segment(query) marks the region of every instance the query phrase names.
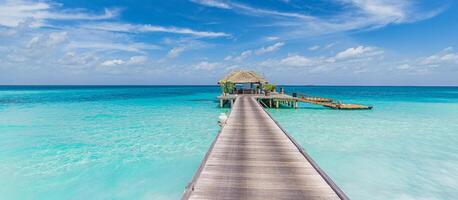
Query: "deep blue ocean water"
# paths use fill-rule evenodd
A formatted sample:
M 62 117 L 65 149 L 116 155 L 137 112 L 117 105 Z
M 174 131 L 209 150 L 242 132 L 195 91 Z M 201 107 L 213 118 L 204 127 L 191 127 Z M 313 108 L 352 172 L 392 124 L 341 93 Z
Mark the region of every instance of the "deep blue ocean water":
M 2 86 L 0 90 L 0 199 L 179 199 L 186 185 L 191 179 L 219 129 L 216 116 L 229 109 L 219 109 L 216 97 L 220 91 L 218 87 L 212 86 L 58 86 Z M 272 115 L 307 151 L 351 199 L 458 199 L 458 87 L 369 87 L 287 86 L 284 90 L 334 98 L 350 103 L 360 103 L 374 106 L 374 110 L 356 111 L 339 111 L 302 103 L 299 109 L 269 109 Z

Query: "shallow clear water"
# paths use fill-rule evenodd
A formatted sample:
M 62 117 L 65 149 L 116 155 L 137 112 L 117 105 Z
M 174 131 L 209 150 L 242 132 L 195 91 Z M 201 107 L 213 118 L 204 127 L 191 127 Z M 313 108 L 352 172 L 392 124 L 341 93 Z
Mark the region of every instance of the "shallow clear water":
M 219 88 L 207 87 L 200 88 L 188 87 L 130 87 L 114 88 L 110 87 L 88 88 L 22 88 L 18 89 L 4 88 L 0 93 L 0 199 L 179 199 L 186 185 L 191 179 L 196 169 L 218 130 L 217 117 L 220 111 L 215 100 L 215 94 Z
M 217 108 L 215 97 L 220 90 L 216 87 L 169 87 L 0 87 L 0 199 L 179 199 L 186 185 L 190 180 L 218 130 L 216 123 L 218 113 L 228 111 Z M 336 98 L 349 102 L 374 105 L 375 109 L 368 111 L 339 111 L 303 104 L 300 109 L 274 109 L 268 110 L 305 148 L 319 164 L 352 199 L 458 199 L 458 88 L 404 87 L 286 87 L 287 92 L 294 91 Z
M 291 87 L 286 90 L 332 97 L 350 102 L 376 106 L 372 111 L 339 111 L 305 104 L 301 104 L 301 109 L 270 110 L 273 116 L 307 151 L 332 178 L 351 199 L 458 199 L 458 88 L 398 87 Z

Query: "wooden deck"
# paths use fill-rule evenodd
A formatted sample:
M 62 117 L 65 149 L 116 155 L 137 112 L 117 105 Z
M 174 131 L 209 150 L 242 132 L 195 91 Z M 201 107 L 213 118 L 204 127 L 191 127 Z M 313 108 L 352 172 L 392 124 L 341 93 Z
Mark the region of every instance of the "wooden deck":
M 279 108 L 279 103 L 289 103 L 292 107 L 296 108 L 298 107 L 297 102 L 301 102 L 306 103 L 318 105 L 334 109 L 343 110 L 364 110 L 371 109 L 374 107 L 365 105 L 353 104 L 344 104 L 339 101 L 335 101 L 330 98 L 318 97 L 308 96 L 294 97 L 287 94 L 280 94 L 276 93 L 268 96 L 261 94 L 252 94 L 252 96 L 260 100 L 268 100 L 269 104 L 268 107 L 274 107 Z M 223 107 L 227 103 L 233 104 L 238 95 L 234 95 L 230 95 L 220 96 L 218 98 L 220 101 L 220 107 Z
M 363 110 L 372 109 L 372 106 L 368 106 L 356 104 L 346 104 L 338 103 L 323 101 L 316 101 L 305 98 L 298 98 L 298 101 L 306 103 L 314 104 L 323 106 L 328 107 L 333 109 L 348 110 Z
M 333 182 L 299 146 L 270 116 L 259 104 L 253 95 L 239 95 L 232 108 L 228 121 L 222 128 L 184 194 L 183 199 L 215 200 L 246 199 L 312 199 L 348 199 L 345 195 Z

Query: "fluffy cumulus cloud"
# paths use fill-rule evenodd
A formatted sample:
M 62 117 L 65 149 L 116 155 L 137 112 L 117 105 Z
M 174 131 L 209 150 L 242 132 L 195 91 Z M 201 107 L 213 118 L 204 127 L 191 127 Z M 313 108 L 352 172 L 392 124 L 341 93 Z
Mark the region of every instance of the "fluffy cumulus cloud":
M 417 58 L 407 59 L 399 63 L 393 70 L 417 74 L 424 74 L 436 71 L 441 71 L 454 72 L 458 71 L 458 53 L 454 51 L 452 47 L 449 47 L 431 55 L 426 56 Z
M 440 65 L 442 64 L 447 65 L 454 64 L 458 65 L 458 53 L 454 52 L 453 48 L 452 47 L 448 47 L 443 50 L 442 51 L 435 54 L 427 57 L 423 59 L 421 63 L 427 65 Z
M 383 51 L 378 49 L 374 47 L 369 47 L 359 46 L 357 47 L 349 48 L 345 50 L 338 53 L 335 57 L 335 59 L 347 59 L 365 57 L 371 57 L 383 54 Z
M 130 58 L 120 59 L 113 59 L 105 60 L 94 67 L 95 71 L 100 73 L 104 73 L 114 75 L 121 75 L 132 74 L 147 73 L 150 69 L 150 65 L 148 57 L 144 56 L 131 56 Z
M 70 51 L 64 54 L 64 56 L 58 60 L 58 64 L 61 66 L 69 67 L 75 69 L 75 68 L 79 69 L 83 69 L 94 65 L 98 62 L 99 58 L 97 56 L 92 53 L 88 52 L 80 53 L 74 51 Z
M 412 66 L 408 64 L 402 64 L 396 67 L 396 68 L 400 70 L 408 70 L 412 69 Z
M 280 68 L 286 70 L 289 68 L 306 70 L 308 72 L 326 72 L 338 69 L 341 70 L 345 70 L 352 73 L 358 73 L 365 72 L 367 68 L 373 68 L 375 62 L 379 60 L 383 57 L 383 50 L 376 47 L 370 47 L 358 46 L 345 49 L 333 55 L 327 56 L 308 56 L 297 54 L 290 54 L 285 57 L 278 59 L 268 59 L 265 61 L 258 63 L 258 65 L 277 69 Z
M 283 65 L 292 66 L 308 66 L 312 64 L 313 63 L 312 59 L 303 56 L 297 55 L 290 55 L 286 57 L 282 59 L 281 59 L 279 63 Z
M 28 42 L 27 46 L 28 48 L 43 47 L 53 47 L 62 43 L 66 41 L 68 37 L 68 33 L 66 32 L 52 32 L 46 35 L 39 35 L 32 37 L 32 39 Z
M 262 47 L 257 49 L 254 49 L 246 50 L 240 53 L 239 55 L 233 56 L 232 55 L 226 56 L 224 60 L 228 61 L 231 60 L 237 61 L 241 61 L 251 56 L 255 55 L 259 56 L 265 54 L 277 51 L 278 50 L 286 44 L 283 42 L 277 42 L 277 43 L 267 46 Z
M 126 60 L 118 59 L 107 60 L 100 64 L 103 66 L 111 66 L 128 65 L 138 65 L 145 64 L 148 59 L 146 56 L 133 56 Z
M 107 60 L 105 61 L 100 65 L 105 66 L 111 66 L 122 65 L 126 63 L 127 62 L 119 59 L 115 59 L 113 60 Z

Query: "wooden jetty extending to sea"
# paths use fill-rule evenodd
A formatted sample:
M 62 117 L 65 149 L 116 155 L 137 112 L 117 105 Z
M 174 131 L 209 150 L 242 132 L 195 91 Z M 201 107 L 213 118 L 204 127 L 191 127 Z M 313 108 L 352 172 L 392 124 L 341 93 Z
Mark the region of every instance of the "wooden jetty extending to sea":
M 333 109 L 346 110 L 357 110 L 372 109 L 372 106 L 368 106 L 356 104 L 345 104 L 334 100 L 330 98 L 318 97 L 307 96 L 303 96 L 295 97 L 290 95 L 284 94 L 275 93 L 268 96 L 263 94 L 259 94 L 255 95 L 264 107 L 271 108 L 280 108 L 280 106 L 298 108 L 298 102 L 313 104 L 331 108 Z M 218 97 L 220 103 L 220 107 L 224 107 L 224 105 L 228 104 L 232 105 L 237 97 L 237 94 L 230 94 L 228 95 L 222 95 Z
M 230 74 L 219 82 L 224 92 L 219 98 L 221 108 L 226 104 L 231 104 L 231 110 L 228 119 L 221 123 L 222 127 L 204 158 L 192 180 L 186 188 L 183 199 L 202 200 L 228 200 L 251 199 L 259 200 L 272 199 L 285 199 L 332 200 L 337 199 L 346 200 L 349 198 L 345 194 L 290 135 L 266 112 L 263 108 L 298 107 L 299 102 L 309 103 L 337 109 L 371 109 L 371 106 L 352 104 L 344 104 L 329 98 L 317 97 L 298 94 L 288 95 L 281 90 L 277 94 L 271 85 L 261 92 L 261 88 L 267 84 L 266 80 L 252 71 L 238 71 Z M 243 84 L 245 88 L 236 88 L 234 84 Z
M 263 108 L 255 95 L 239 95 L 235 100 L 228 119 L 211 146 L 199 168 L 184 194 L 183 199 L 209 200 L 216 199 L 226 200 L 235 199 L 321 199 L 349 199 L 300 146 L 270 116 Z

